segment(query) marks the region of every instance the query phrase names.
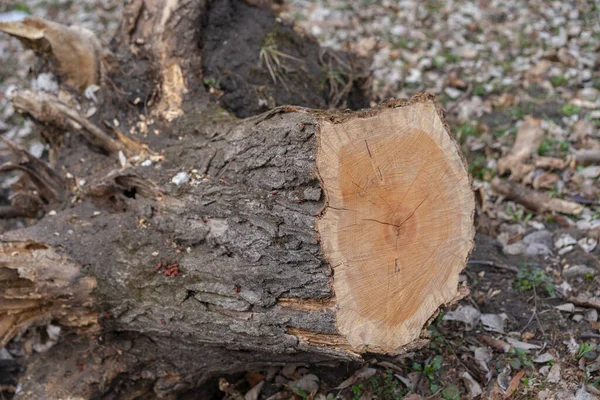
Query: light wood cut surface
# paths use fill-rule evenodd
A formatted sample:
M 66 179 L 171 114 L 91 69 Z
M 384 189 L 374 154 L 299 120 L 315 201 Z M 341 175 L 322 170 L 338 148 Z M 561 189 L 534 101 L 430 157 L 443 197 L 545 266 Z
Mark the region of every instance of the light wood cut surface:
M 325 256 L 334 271 L 333 284 L 337 301 L 336 326 L 356 350 L 394 352 L 418 338 L 425 324 L 440 306 L 453 300 L 457 295 L 458 276 L 473 245 L 473 214 L 474 202 L 466 166 L 433 101 L 426 97 L 417 99 L 401 107 L 381 109 L 378 113 L 358 118 L 348 118 L 341 122 L 322 121 L 318 137 L 317 168 L 327 196 L 327 205 L 317 225 Z

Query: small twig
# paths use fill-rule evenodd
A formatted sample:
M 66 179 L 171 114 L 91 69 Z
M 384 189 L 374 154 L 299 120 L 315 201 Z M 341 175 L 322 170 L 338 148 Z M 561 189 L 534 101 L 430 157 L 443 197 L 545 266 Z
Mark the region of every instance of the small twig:
M 537 297 L 536 288 L 537 287 L 533 286 L 533 291 L 534 295 L 533 296 L 534 306 L 532 314 L 526 325 L 521 329 L 521 333 L 525 331 L 530 324 L 533 319 L 535 318 L 538 324 L 538 326 L 543 335 L 544 333 L 545 335 L 545 331 L 540 322 L 537 311 Z
M 447 114 L 449 114 L 454 111 L 454 110 L 460 103 L 461 102 L 468 97 L 469 97 L 473 90 L 473 85 L 471 84 L 470 83 L 466 91 L 458 97 L 452 105 L 450 105 L 446 111 Z
M 579 336 L 581 339 L 585 339 L 600 338 L 600 334 L 598 334 L 591 332 L 584 332 L 579 335 Z
M 431 399 L 438 398 L 437 396 L 442 392 L 443 388 L 438 389 L 435 393 L 434 392 L 431 396 L 424 398 L 427 399 Z
M 473 375 L 477 376 L 478 374 L 476 371 L 470 368 L 461 360 L 459 356 L 455 350 L 456 345 L 454 341 L 448 340 L 448 342 L 451 342 L 453 346 L 449 347 L 448 349 L 456 358 L 456 359 L 465 369 L 467 371 Z
M 278 106 L 264 113 L 241 120 L 237 123 L 240 125 L 248 122 L 252 122 L 257 125 L 265 120 L 269 119 L 280 113 L 300 113 L 309 114 L 312 110 L 308 108 L 300 106 Z
M 520 272 L 518 268 L 513 266 L 495 262 L 490 260 L 469 260 L 467 264 L 470 265 L 484 265 L 493 267 L 499 269 L 510 271 L 516 273 Z

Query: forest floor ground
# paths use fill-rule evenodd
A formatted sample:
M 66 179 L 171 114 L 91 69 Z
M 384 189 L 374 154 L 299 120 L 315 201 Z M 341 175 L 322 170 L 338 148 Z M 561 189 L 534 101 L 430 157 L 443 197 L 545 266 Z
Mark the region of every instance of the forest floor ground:
M 280 16 L 293 20 L 327 47 L 354 51 L 372 60 L 374 103 L 393 97 L 406 98 L 420 91 L 432 92 L 447 111 L 447 120 L 469 163 L 477 200 L 477 234 L 475 251 L 461 277 L 471 288 L 470 295 L 441 314 L 430 328 L 431 342 L 427 348 L 395 358 L 372 358 L 364 365 L 349 364 L 334 368 L 294 366 L 224 378 L 248 399 L 330 398 L 365 399 L 473 398 L 483 391 L 482 398 L 551 399 L 585 399 L 600 396 L 600 245 L 600 184 L 600 56 L 600 1 L 563 2 L 510 0 L 506 1 L 328 0 L 290 0 Z M 16 10 L 64 23 L 77 23 L 94 31 L 106 45 L 119 24 L 120 0 L 23 0 L 0 6 L 0 13 Z M 42 155 L 44 151 L 32 123 L 15 113 L 7 97 L 16 86 L 27 85 L 27 57 L 16 40 L 0 34 L 0 132 L 27 145 L 33 154 Z M 596 161 L 586 162 L 581 155 L 596 151 Z M 514 196 L 516 188 L 532 191 L 524 198 Z M 12 182 L 2 181 L 0 190 L 5 193 Z M 249 390 L 254 384 L 264 380 L 260 390 Z M 14 357 L 3 349 L 0 357 Z M 558 208 L 552 199 L 565 200 Z

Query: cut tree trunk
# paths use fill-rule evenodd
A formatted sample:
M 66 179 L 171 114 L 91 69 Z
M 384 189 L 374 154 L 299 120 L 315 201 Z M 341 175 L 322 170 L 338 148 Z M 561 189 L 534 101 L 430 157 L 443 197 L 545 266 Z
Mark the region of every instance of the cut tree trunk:
M 15 346 L 35 327 L 61 326 L 61 336 L 50 350 L 32 357 L 22 381 L 22 396 L 39 398 L 90 397 L 124 398 L 153 391 L 159 397 L 176 396 L 219 374 L 288 363 L 329 363 L 358 359 L 367 352 L 397 354 L 422 346 L 427 340 L 426 326 L 440 307 L 459 299 L 466 291 L 457 282 L 473 244 L 473 197 L 466 165 L 432 96 L 423 93 L 408 101 L 392 101 L 365 111 L 338 113 L 284 105 L 253 117 L 240 120 L 216 105 L 219 101 L 233 110 L 238 89 L 254 111 L 262 98 L 275 105 L 289 101 L 306 106 L 357 105 L 365 79 L 346 55 L 322 52 L 313 41 L 274 21 L 270 10 L 234 1 L 215 2 L 166 0 L 134 0 L 128 4 L 112 55 L 103 55 L 95 96 L 87 86 L 86 97 L 98 97 L 97 104 L 79 95 L 76 76 L 62 78 L 72 87 L 58 95 L 21 90 L 12 98 L 16 108 L 43 124 L 42 135 L 51 145 L 50 172 L 17 144 L 9 143 L 20 161 L 5 170 L 24 170 L 23 189 L 41 198 L 27 207 L 16 201 L 6 215 L 42 215 L 27 228 L 4 232 L 0 252 L 0 346 Z M 244 88 L 236 88 L 235 63 L 218 65 L 207 45 L 240 30 L 239 23 L 251 20 L 259 26 L 248 27 L 246 47 L 256 46 L 255 60 L 266 84 L 249 77 Z M 310 82 L 315 58 L 347 67 L 344 85 L 334 86 L 325 72 L 318 86 Z M 37 20 L 28 40 L 52 42 L 43 21 Z M 36 48 L 53 56 L 60 74 L 61 55 L 47 45 Z M 273 44 L 279 34 L 285 43 Z

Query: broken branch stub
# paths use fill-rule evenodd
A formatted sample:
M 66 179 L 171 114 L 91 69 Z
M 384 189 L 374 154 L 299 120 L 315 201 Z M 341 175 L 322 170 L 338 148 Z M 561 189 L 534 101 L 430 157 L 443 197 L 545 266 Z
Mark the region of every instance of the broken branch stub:
M 63 178 L 54 171 L 48 164 L 32 155 L 26 150 L 17 144 L 1 136 L 0 140 L 5 143 L 17 158 L 17 163 L 8 162 L 0 166 L 0 172 L 7 172 L 15 170 L 25 171 L 43 199 L 49 203 L 63 203 L 67 197 L 67 185 Z
M 577 203 L 566 200 L 554 198 L 543 192 L 532 190 L 521 184 L 515 182 L 503 181 L 496 177 L 492 181 L 492 189 L 508 199 L 521 204 L 530 210 L 537 213 L 552 212 L 556 212 L 566 214 L 579 214 L 583 211 L 584 207 Z
M 74 130 L 80 133 L 92 144 L 104 150 L 109 153 L 114 153 L 120 150 L 128 150 L 127 146 L 123 142 L 113 138 L 74 109 L 61 102 L 57 97 L 51 94 L 43 92 L 35 92 L 28 90 L 19 90 L 13 96 L 12 101 L 15 108 L 20 112 L 29 114 L 36 120 L 63 130 Z

